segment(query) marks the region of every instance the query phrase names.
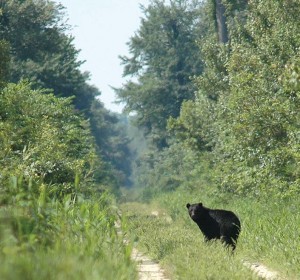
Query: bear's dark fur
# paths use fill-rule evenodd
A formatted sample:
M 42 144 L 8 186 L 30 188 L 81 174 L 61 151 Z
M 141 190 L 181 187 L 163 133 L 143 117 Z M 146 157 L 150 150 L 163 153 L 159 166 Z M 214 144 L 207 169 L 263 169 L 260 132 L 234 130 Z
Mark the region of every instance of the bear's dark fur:
M 225 210 L 213 209 L 208 208 L 204 207 L 202 203 L 192 204 L 188 203 L 186 206 L 188 209 L 189 214 L 192 219 L 199 227 L 201 231 L 204 235 L 206 241 L 214 239 L 220 239 L 227 246 L 231 246 L 234 251 L 237 241 L 241 228 L 240 222 L 238 218 L 233 212 Z

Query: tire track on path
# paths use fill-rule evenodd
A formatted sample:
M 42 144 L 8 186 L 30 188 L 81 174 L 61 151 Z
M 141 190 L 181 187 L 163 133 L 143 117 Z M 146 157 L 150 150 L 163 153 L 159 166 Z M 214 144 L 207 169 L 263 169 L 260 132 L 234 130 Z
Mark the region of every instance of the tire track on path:
M 132 260 L 138 263 L 137 268 L 138 268 L 138 272 L 139 280 L 171 280 L 167 278 L 166 278 L 164 274 L 164 271 L 160 266 L 158 262 L 156 262 L 145 255 L 141 253 L 135 248 L 133 248 L 132 253 Z
M 280 277 L 279 273 L 275 271 L 271 271 L 270 269 L 263 265 L 258 263 L 252 263 L 247 261 L 243 261 L 243 265 L 250 269 L 251 270 L 258 276 L 262 279 L 269 280 L 282 280 L 285 278 Z
M 168 278 L 166 278 L 164 270 L 161 267 L 158 262 L 155 261 L 140 252 L 134 247 L 132 250 L 131 257 L 132 260 L 137 263 L 137 267 L 138 277 L 139 280 L 171 280 Z M 121 228 L 121 224 L 120 220 L 119 220 L 115 222 L 115 226 L 118 235 L 122 235 L 123 236 Z M 123 241 L 126 245 L 129 241 L 123 238 Z

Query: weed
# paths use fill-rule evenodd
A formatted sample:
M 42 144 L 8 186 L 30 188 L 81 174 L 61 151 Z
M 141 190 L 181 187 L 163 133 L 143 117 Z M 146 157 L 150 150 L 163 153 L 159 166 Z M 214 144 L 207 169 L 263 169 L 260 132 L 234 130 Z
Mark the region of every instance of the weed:
M 16 191 L 22 198 L 0 208 L 0 279 L 28 280 L 43 279 L 92 279 L 137 279 L 135 265 L 130 258 L 132 244 L 124 244 L 123 237 L 117 234 L 114 224 L 117 218 L 116 210 L 112 208 L 113 198 L 105 192 L 101 196 L 85 199 L 78 194 L 74 195 L 67 195 L 59 200 L 50 199 L 45 185 L 41 185 L 35 189 L 35 193 L 30 193 L 26 187 L 22 197 L 24 186 L 13 180 L 14 187 L 20 189 Z

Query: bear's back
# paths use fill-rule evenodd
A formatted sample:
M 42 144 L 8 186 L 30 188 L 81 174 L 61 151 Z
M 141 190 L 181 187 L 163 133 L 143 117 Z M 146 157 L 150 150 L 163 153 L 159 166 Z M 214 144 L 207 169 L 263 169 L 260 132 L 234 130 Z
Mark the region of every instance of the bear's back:
M 229 226 L 230 225 L 237 225 L 235 226 L 240 227 L 240 223 L 239 219 L 232 211 L 216 209 L 209 209 L 207 212 L 209 216 L 210 216 L 219 224 L 225 225 L 225 224 Z

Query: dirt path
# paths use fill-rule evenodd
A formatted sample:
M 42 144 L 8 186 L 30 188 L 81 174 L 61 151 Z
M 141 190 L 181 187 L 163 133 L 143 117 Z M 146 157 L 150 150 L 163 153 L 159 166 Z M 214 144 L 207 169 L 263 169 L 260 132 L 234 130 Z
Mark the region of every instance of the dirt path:
M 132 252 L 132 260 L 138 263 L 138 270 L 139 280 L 171 280 L 166 278 L 164 274 L 164 270 L 160 267 L 158 263 L 152 260 L 148 257 L 139 252 L 135 247 Z M 283 280 L 277 272 L 269 270 L 266 266 L 256 263 L 251 263 L 247 261 L 244 261 L 243 264 L 250 269 L 257 275 L 262 279 L 269 280 Z
M 142 254 L 135 248 L 134 248 L 132 252 L 132 259 L 138 263 L 138 270 L 139 280 L 169 280 L 169 279 L 165 277 L 163 269 L 160 267 L 158 263 L 152 260 L 148 257 Z
M 132 252 L 132 259 L 138 263 L 138 268 L 139 280 L 170 280 L 164 276 L 164 270 L 160 267 L 158 263 L 152 260 L 148 257 L 142 254 L 135 248 L 134 248 Z M 247 261 L 244 261 L 243 264 L 250 269 L 257 275 L 262 279 L 269 280 L 283 280 L 277 272 L 269 270 L 266 266 L 256 263 L 251 263 Z
M 269 270 L 267 267 L 261 264 L 257 263 L 251 263 L 247 261 L 244 261 L 243 264 L 250 269 L 261 278 L 263 279 L 270 280 L 282 280 L 284 279 L 279 276 L 278 272 Z
M 133 248 L 131 256 L 131 259 L 137 263 L 137 268 L 138 272 L 139 280 L 171 280 L 164 276 L 164 270 L 160 267 L 158 262 L 156 262 L 145 255 L 141 253 L 135 248 Z M 117 231 L 117 232 L 120 236 L 122 233 L 121 228 L 120 221 L 115 222 L 115 224 Z M 125 238 L 124 243 L 128 242 Z

